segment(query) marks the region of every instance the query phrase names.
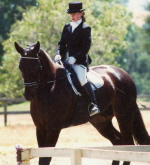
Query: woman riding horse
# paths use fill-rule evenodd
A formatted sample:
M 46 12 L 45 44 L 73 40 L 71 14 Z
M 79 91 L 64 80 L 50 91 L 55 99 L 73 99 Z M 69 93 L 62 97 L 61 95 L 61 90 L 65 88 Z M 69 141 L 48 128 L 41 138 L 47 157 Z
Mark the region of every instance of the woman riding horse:
M 24 81 L 25 90 L 24 94 L 25 98 L 31 102 L 30 107 L 31 116 L 36 127 L 36 133 L 38 145 L 40 147 L 53 147 L 56 145 L 61 129 L 89 122 L 96 128 L 99 133 L 110 141 L 114 145 L 134 145 L 134 139 L 138 144 L 145 145 L 150 145 L 150 138 L 145 126 L 140 112 L 136 102 L 137 93 L 135 84 L 127 73 L 121 69 L 110 65 L 103 65 L 91 67 L 90 69 L 103 79 L 104 83 L 103 87 L 97 89 L 95 93 L 98 105 L 102 112 L 93 116 L 89 116 L 87 102 L 85 97 L 80 97 L 76 95 L 69 84 L 64 67 L 53 62 L 50 57 L 40 46 L 40 42 L 30 45 L 24 49 L 15 41 L 15 47 L 21 58 L 20 59 L 19 68 L 22 74 Z M 76 73 L 81 76 L 83 74 L 85 79 L 86 73 L 82 66 L 87 66 L 87 50 L 84 54 L 83 44 L 88 41 L 84 39 L 87 37 L 86 33 L 90 34 L 90 27 L 86 25 L 82 21 L 76 28 L 72 34 L 70 31 L 72 26 L 70 25 L 76 22 L 70 23 L 65 25 L 61 40 L 58 46 L 58 51 L 61 54 L 62 60 L 68 59 L 69 63 L 73 64 L 73 68 L 77 68 L 81 71 Z M 67 12 L 71 11 L 78 6 L 80 10 L 75 11 L 83 11 L 82 7 L 82 3 L 70 3 Z M 39 165 L 49 165 L 51 158 L 42 158 L 39 159 Z M 119 126 L 119 132 L 113 125 L 112 120 L 115 115 Z M 111 165 L 119 165 L 119 161 L 113 161 Z M 123 165 L 129 165 L 131 162 L 124 162 Z M 61 48 L 63 46 L 62 42 L 65 42 L 65 49 Z M 68 51 L 68 58 L 64 57 Z M 77 38 L 82 36 L 81 41 Z M 87 83 L 82 86 L 88 86 Z M 88 48 L 91 47 L 87 43 Z M 76 49 L 79 51 L 72 51 Z M 90 88 L 87 89 L 91 92 Z M 89 36 L 87 40 L 90 40 Z M 66 52 L 62 52 L 63 49 Z M 81 75 L 80 72 L 84 72 Z M 79 44 L 79 46 L 75 47 Z M 97 108 L 96 112 L 98 112 Z
M 69 8 L 66 12 L 71 15 L 70 16 L 72 22 L 65 24 L 60 41 L 59 40 L 58 46 L 56 52 L 55 61 L 61 60 L 66 62 L 70 64 L 75 72 L 80 83 L 89 98 L 91 102 L 89 107 L 90 115 L 91 116 L 92 116 L 100 112 L 99 107 L 98 109 L 96 98 L 94 92 L 91 87 L 90 83 L 87 80 L 87 71 L 88 65 L 91 61 L 90 57 L 87 54 L 90 48 L 91 44 L 91 27 L 88 25 L 83 22 L 85 22 L 84 11 L 86 9 L 82 9 L 82 2 L 70 2 L 69 4 Z
M 58 139 L 61 129 L 85 123 L 89 121 L 98 131 L 103 136 L 109 140 L 114 145 L 133 145 L 134 143 L 133 137 L 138 144 L 145 145 L 150 145 L 150 138 L 146 129 L 140 112 L 136 102 L 136 88 L 134 83 L 128 74 L 124 71 L 114 66 L 107 65 L 95 66 L 89 69 L 104 79 L 104 86 L 98 89 L 95 93 L 98 101 L 98 105 L 101 109 L 101 113 L 90 117 L 87 108 L 88 108 L 86 99 L 84 97 L 80 97 L 75 94 L 67 79 L 65 69 L 60 65 L 54 63 L 46 52 L 41 48 L 39 42 L 24 49 L 15 42 L 15 47 L 17 51 L 21 56 L 19 66 L 24 82 L 25 90 L 24 95 L 27 100 L 31 101 L 30 110 L 32 118 L 36 127 L 36 134 L 39 147 L 54 147 Z M 49 165 L 51 158 L 39 158 L 39 165 Z M 115 115 L 118 122 L 120 133 L 113 125 L 112 120 Z M 119 165 L 119 161 L 113 161 L 112 165 Z M 124 165 L 129 165 L 129 162 L 124 162 Z

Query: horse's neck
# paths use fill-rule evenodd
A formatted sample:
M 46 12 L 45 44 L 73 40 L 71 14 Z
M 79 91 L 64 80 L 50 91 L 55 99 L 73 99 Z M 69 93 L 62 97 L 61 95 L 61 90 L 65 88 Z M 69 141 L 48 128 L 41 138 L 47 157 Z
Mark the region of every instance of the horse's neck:
M 53 81 L 55 79 L 56 73 L 56 67 L 55 65 L 51 59 L 46 52 L 42 50 L 39 55 L 40 57 L 40 59 L 42 63 L 42 77 L 41 77 L 43 81 Z

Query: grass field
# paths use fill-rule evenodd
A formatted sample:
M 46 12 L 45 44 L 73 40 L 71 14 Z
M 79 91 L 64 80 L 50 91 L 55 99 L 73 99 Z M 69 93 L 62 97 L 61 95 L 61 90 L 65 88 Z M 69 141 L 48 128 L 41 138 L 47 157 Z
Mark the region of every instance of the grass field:
M 29 110 L 30 108 L 30 102 L 26 101 L 26 102 L 16 104 L 8 105 L 7 110 L 10 111 L 20 111 Z M 142 104 L 146 106 L 146 107 L 150 107 L 150 101 L 148 98 L 147 101 L 142 101 L 146 99 L 138 99 L 139 108 L 140 107 L 142 106 L 139 104 Z M 3 112 L 3 106 L 0 106 L 0 112 Z
M 7 110 L 10 111 L 20 111 L 29 110 L 30 108 L 30 102 L 26 101 L 26 102 L 16 104 L 8 105 Z M 0 107 L 0 112 L 4 111 L 3 110 L 3 106 Z
M 0 115 L 0 140 L 1 138 L 0 145 L 0 165 L 15 165 L 16 163 L 16 156 L 15 145 L 18 144 L 22 144 L 25 148 L 30 147 L 37 147 L 35 128 L 30 115 L 26 114 L 27 115 L 8 115 L 8 126 L 6 127 L 3 126 L 3 115 Z M 106 146 L 110 146 L 111 144 L 108 140 L 104 138 L 88 123 L 83 125 L 82 125 L 65 129 L 62 130 L 57 144 L 57 147 L 75 147 Z M 112 161 L 97 160 L 83 159 L 83 165 L 110 165 Z M 65 158 L 53 158 L 51 165 L 70 165 L 70 159 Z M 142 111 L 142 115 L 147 129 L 150 135 L 150 111 Z M 14 106 L 9 107 L 9 111 L 10 110 L 22 109 L 19 107 L 26 108 L 21 110 L 28 110 L 26 109 L 30 107 L 29 106 L 28 102 L 22 104 L 18 104 Z M 133 165 L 150 165 L 150 163 L 136 163 L 134 162 L 130 164 Z M 34 158 L 31 162 L 31 165 L 37 165 L 38 160 Z M 114 120 L 114 125 L 118 128 L 117 123 L 115 119 Z

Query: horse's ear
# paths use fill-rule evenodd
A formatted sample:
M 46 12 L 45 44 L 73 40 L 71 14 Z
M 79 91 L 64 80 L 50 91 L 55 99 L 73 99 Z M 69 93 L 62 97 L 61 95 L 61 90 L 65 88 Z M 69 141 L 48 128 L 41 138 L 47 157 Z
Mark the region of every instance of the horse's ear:
M 40 42 L 38 41 L 35 46 L 33 50 L 32 50 L 35 55 L 37 55 L 39 53 L 40 49 Z
M 16 42 L 14 42 L 15 47 L 18 53 L 22 55 L 24 51 L 24 49 Z

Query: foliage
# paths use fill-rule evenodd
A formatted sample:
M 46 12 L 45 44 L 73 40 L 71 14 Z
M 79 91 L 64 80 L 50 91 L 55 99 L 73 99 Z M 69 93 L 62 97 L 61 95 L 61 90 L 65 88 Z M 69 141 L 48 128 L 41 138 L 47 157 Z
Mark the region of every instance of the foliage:
M 23 14 L 23 18 L 21 21 L 17 21 L 12 27 L 8 39 L 3 43 L 5 52 L 4 60 L 3 61 L 3 65 L 0 70 L 0 77 L 1 75 L 0 84 L 0 91 L 1 95 L 6 96 L 12 97 L 17 96 L 22 96 L 23 88 L 21 76 L 19 70 L 18 71 L 19 56 L 14 47 L 13 43 L 16 41 L 20 44 L 25 47 L 26 44 L 33 43 L 39 40 L 46 51 L 53 58 L 55 54 L 55 50 L 61 34 L 62 29 L 65 23 L 69 21 L 69 16 L 65 12 L 68 7 L 68 0 L 60 1 L 62 0 L 38 0 L 38 7 L 33 7 L 27 10 Z M 93 60 L 93 65 L 102 64 L 106 63 L 109 64 L 116 64 L 115 59 L 120 56 L 121 50 L 125 48 L 126 44 L 125 39 L 127 32 L 127 27 L 130 23 L 130 17 L 125 8 L 118 4 L 109 1 L 109 3 L 104 1 L 94 0 L 96 1 L 91 0 L 87 1 L 83 0 L 84 8 L 86 8 L 87 23 L 91 25 L 92 29 L 93 43 L 91 49 L 90 54 Z
M 140 32 L 140 34 L 142 34 L 139 39 L 140 41 L 141 49 L 142 50 L 137 60 L 137 70 L 139 74 L 139 77 L 137 78 L 139 93 L 150 94 L 150 89 L 149 91 L 150 83 L 150 52 L 150 15 L 148 15 L 145 20 L 145 23 L 143 27 Z M 146 7 L 149 12 L 150 12 L 150 2 L 149 2 Z
M 145 35 L 145 37 L 144 41 L 145 41 L 143 45 L 149 55 L 150 55 L 150 15 L 148 15 L 145 20 L 145 23 L 143 27 L 144 31 L 143 31 Z M 148 3 L 147 8 L 147 9 L 150 13 L 150 3 Z
M 149 91 L 150 83 L 150 61 L 150 16 L 148 15 L 145 20 L 145 23 L 143 27 L 141 28 L 135 28 L 134 31 L 134 40 L 130 40 L 130 58 L 132 59 L 128 70 L 131 75 L 131 76 L 136 83 L 138 93 L 143 94 L 150 94 L 150 89 Z M 150 3 L 148 3 L 146 8 L 147 8 L 148 11 L 150 11 Z
M 28 6 L 32 6 L 36 5 L 36 0 L 2 0 L 4 1 L 0 1 L 0 61 L 1 63 L 3 52 L 4 54 L 3 49 L 2 44 L 1 44 L 4 39 L 5 41 L 8 37 L 8 33 L 10 32 L 11 25 L 17 20 L 21 20 L 22 16 L 22 14 L 26 8 L 30 7 Z
M 126 37 L 126 39 L 128 43 L 128 47 L 124 50 L 123 49 L 122 56 L 116 60 L 120 63 L 121 67 L 129 73 L 133 79 L 136 84 L 138 93 L 143 94 L 150 94 L 149 85 L 150 87 L 150 74 L 149 76 L 150 68 L 150 64 L 149 66 L 150 60 L 149 55 L 146 50 L 144 46 L 145 42 L 145 38 L 147 37 L 145 34 L 143 29 L 133 24 L 134 25 L 129 26 L 128 29 L 128 34 Z
M 94 61 L 93 60 L 93 65 L 100 64 L 108 64 L 119 65 L 116 60 L 117 57 L 121 55 L 121 50 L 125 49 L 126 45 L 125 37 L 128 32 L 127 28 L 130 24 L 130 17 L 131 17 L 124 7 L 117 4 L 111 3 L 107 4 L 107 3 L 100 4 L 100 2 L 96 2 L 94 7 L 95 7 L 92 12 L 93 12 L 94 17 L 92 17 L 92 20 L 91 25 L 93 21 L 92 29 L 93 27 L 93 43 L 91 51 L 92 56 Z M 101 6 L 99 13 L 97 6 Z

